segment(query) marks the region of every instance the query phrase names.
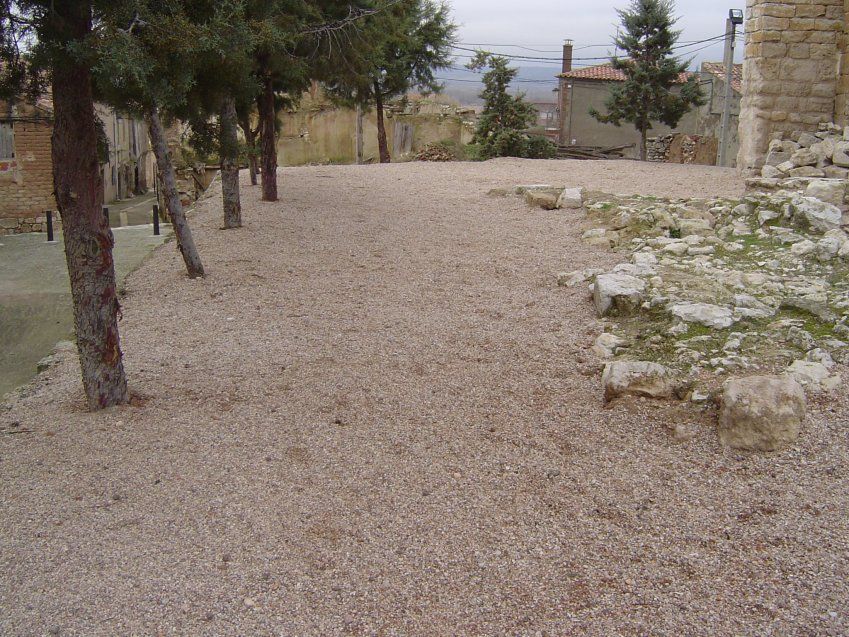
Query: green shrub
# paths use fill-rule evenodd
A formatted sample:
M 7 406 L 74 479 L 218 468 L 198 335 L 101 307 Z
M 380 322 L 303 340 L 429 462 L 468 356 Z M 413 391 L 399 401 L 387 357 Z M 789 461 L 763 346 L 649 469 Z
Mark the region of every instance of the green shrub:
M 546 138 L 541 136 L 531 136 L 527 142 L 527 148 L 525 157 L 535 159 L 550 159 L 556 157 L 557 149 L 556 145 Z

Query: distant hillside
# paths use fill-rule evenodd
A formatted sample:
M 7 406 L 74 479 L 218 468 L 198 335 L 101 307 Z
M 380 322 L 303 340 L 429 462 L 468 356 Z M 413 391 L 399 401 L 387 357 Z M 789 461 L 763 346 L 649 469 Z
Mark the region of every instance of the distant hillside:
M 517 79 L 510 87 L 515 91 L 522 91 L 526 93 L 528 101 L 541 102 L 557 102 L 557 94 L 552 91 L 558 86 L 556 76 L 560 69 L 553 66 L 529 66 L 519 68 Z M 465 105 L 480 105 L 482 101 L 478 96 L 482 89 L 481 74 L 461 68 L 439 71 L 438 76 L 446 87 L 443 93 Z

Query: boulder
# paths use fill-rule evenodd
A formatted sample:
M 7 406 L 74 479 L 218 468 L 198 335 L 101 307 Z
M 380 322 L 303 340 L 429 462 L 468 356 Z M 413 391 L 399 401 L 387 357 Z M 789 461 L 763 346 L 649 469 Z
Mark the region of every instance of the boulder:
M 826 236 L 819 240 L 816 245 L 816 255 L 817 259 L 823 262 L 827 262 L 835 258 L 839 252 L 845 239 L 844 237 L 830 236 Z
M 813 166 L 817 165 L 818 158 L 816 154 L 808 148 L 801 148 L 793 153 L 789 161 L 793 163 L 794 167 Z
M 596 279 L 593 289 L 594 302 L 599 316 L 604 316 L 612 314 L 623 315 L 632 315 L 637 311 L 644 298 L 646 283 L 641 279 L 628 274 L 617 273 L 599 275 Z
M 810 240 L 804 239 L 806 240 L 799 241 L 795 243 L 791 246 L 791 252 L 796 256 L 804 256 L 810 254 L 814 252 L 816 248 L 816 244 Z
M 806 197 L 811 197 L 839 206 L 843 204 L 844 198 L 846 191 L 846 182 L 822 179 L 817 179 L 810 182 L 807 187 L 805 193 Z
M 841 227 L 842 213 L 838 207 L 830 203 L 821 201 L 815 198 L 796 195 L 791 201 L 791 206 L 795 225 L 807 227 L 815 231 L 824 232 Z
M 553 210 L 557 208 L 558 196 L 556 193 L 549 190 L 537 189 L 530 189 L 525 192 L 525 199 L 528 204 L 533 207 L 538 207 L 547 210 Z
M 735 321 L 732 310 L 726 307 L 704 303 L 684 302 L 674 303 L 669 309 L 672 315 L 688 323 L 697 323 L 709 328 L 722 329 L 730 327 Z
M 603 269 L 592 268 L 584 269 L 584 270 L 560 273 L 557 277 L 557 282 L 558 286 L 568 287 L 572 287 L 576 285 L 587 281 L 604 272 Z
M 657 363 L 642 361 L 619 361 L 606 364 L 602 376 L 602 383 L 604 391 L 604 401 L 609 402 L 621 396 L 640 396 L 659 399 L 670 399 L 676 396 L 678 385 L 677 379 L 669 368 Z
M 787 373 L 794 377 L 798 383 L 816 390 L 832 390 L 837 388 L 840 383 L 840 376 L 836 375 L 832 376 L 827 366 L 821 362 L 804 360 L 795 360 L 787 369 Z
M 606 359 L 611 358 L 615 355 L 618 349 L 626 344 L 626 340 L 611 333 L 602 333 L 596 339 L 591 350 L 600 358 Z
M 833 164 L 840 167 L 849 167 L 849 141 L 836 142 L 833 153 L 832 158 Z
M 663 252 L 671 254 L 678 256 L 682 256 L 686 254 L 689 249 L 689 245 L 683 241 L 677 241 L 665 245 L 662 249 Z
M 776 165 L 776 168 L 783 173 L 789 173 L 790 169 L 791 170 L 797 167 L 793 162 L 789 160 Z
M 790 177 L 799 178 L 824 178 L 825 174 L 824 170 L 813 166 L 801 166 L 796 168 L 791 169 L 788 173 Z
M 682 237 L 685 237 L 689 235 L 705 235 L 712 234 L 712 225 L 707 220 L 701 219 L 680 219 L 678 226 Z
M 583 188 L 565 188 L 557 200 L 557 208 L 574 209 L 582 209 L 584 202 L 584 195 Z
M 780 178 L 783 174 L 780 170 L 773 165 L 765 164 L 762 168 L 761 172 L 761 176 L 765 178 Z
M 803 389 L 793 377 L 786 376 L 757 376 L 728 380 L 723 386 L 718 429 L 720 440 L 729 447 L 755 451 L 773 451 L 792 443 L 797 439 L 806 411 L 806 402 Z
M 825 178 L 838 179 L 845 179 L 849 178 L 849 168 L 845 168 L 838 166 L 832 166 L 834 165 L 824 167 Z
M 799 146 L 803 148 L 809 148 L 820 141 L 816 136 L 805 132 L 800 135 L 798 141 Z

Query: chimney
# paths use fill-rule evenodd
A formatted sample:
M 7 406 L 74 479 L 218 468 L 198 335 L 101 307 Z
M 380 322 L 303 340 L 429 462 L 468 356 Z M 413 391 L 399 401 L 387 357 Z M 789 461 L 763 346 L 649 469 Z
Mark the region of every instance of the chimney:
M 566 39 L 563 46 L 562 73 L 569 73 L 572 69 L 573 47 L 573 41 L 570 39 Z

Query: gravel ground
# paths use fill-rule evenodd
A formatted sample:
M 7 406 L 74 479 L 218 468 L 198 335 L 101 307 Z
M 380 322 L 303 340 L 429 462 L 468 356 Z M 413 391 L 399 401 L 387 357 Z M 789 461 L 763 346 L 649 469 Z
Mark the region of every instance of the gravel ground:
M 555 287 L 554 272 L 614 264 L 617 257 L 578 241 L 584 223 L 571 212 L 528 210 L 520 199 L 486 197 L 487 190 L 534 182 L 576 185 L 614 193 L 682 196 L 739 195 L 742 183 L 730 170 L 618 162 L 499 162 L 281 169 L 281 203 L 260 203 L 258 188 L 245 188 L 245 228 L 221 232 L 216 187 L 193 220 L 209 276 L 201 282 L 185 279 L 173 244 L 160 249 L 128 280 L 121 335 L 135 404 L 104 413 L 86 414 L 73 357 L 39 377 L 0 417 L 0 632 L 4 635 L 845 635 L 849 630 L 849 494 L 846 394 L 814 404 L 799 445 L 774 455 L 739 454 L 719 447 L 712 417 L 681 406 L 641 401 L 602 406 L 597 362 L 588 349 L 599 329 L 585 291 Z M 677 441 L 671 429 L 688 422 L 695 437 Z

